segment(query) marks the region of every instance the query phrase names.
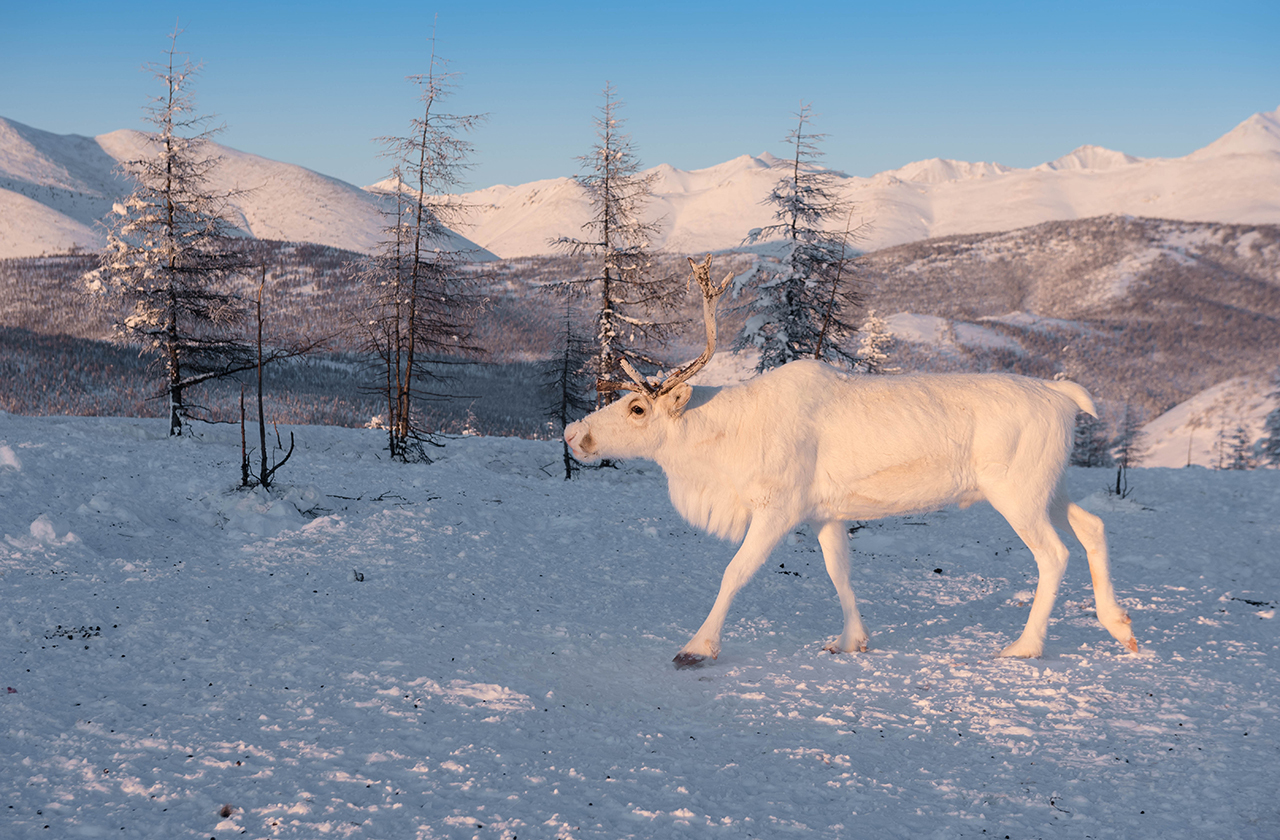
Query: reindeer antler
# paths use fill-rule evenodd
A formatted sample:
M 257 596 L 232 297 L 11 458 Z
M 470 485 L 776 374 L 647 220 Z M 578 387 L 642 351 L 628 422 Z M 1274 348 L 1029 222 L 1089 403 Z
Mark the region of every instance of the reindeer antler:
M 706 347 L 700 356 L 668 377 L 656 390 L 655 395 L 665 394 L 690 378 L 706 365 L 715 352 L 717 339 L 716 311 L 720 297 L 725 293 L 734 276 L 731 271 L 718 286 L 710 280 L 711 253 L 707 255 L 703 262 L 699 264 L 689 257 L 689 263 L 693 272 L 693 278 L 697 281 L 703 296 L 703 308 L 707 339 Z
M 695 262 L 692 258 L 688 258 L 693 274 L 692 279 L 697 281 L 703 296 L 703 305 L 707 339 L 707 346 L 699 357 L 673 373 L 658 386 L 651 385 L 626 359 L 620 359 L 620 365 L 633 382 L 627 383 L 601 379 L 597 381 L 597 390 L 609 392 L 623 390 L 643 392 L 654 398 L 667 393 L 691 377 L 704 367 L 715 352 L 717 335 L 716 314 L 719 299 L 725 292 L 734 276 L 731 271 L 718 286 L 710 280 L 710 270 L 712 255 L 708 254 L 701 264 Z

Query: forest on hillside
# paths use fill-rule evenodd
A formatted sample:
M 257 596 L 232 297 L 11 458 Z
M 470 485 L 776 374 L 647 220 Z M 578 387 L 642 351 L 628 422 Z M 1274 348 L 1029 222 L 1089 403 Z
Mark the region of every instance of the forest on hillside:
M 1237 375 L 1267 375 L 1280 360 L 1280 227 L 1201 224 L 1113 216 L 1043 225 L 997 234 L 945 237 L 865 254 L 852 263 L 851 278 L 862 293 L 864 310 L 932 316 L 945 326 L 931 342 L 895 337 L 887 347 L 895 365 L 907 371 L 1009 371 L 1046 378 L 1062 372 L 1086 385 L 1109 414 L 1128 404 L 1153 417 L 1208 387 Z M 163 412 L 149 358 L 113 337 L 112 325 L 123 316 L 108 298 L 87 294 L 82 279 L 98 258 L 83 254 L 0 260 L 0 408 L 12 413 L 153 416 Z M 542 437 L 556 433 L 548 427 L 547 371 L 563 340 L 565 303 L 547 287 L 589 274 L 589 258 L 559 255 L 471 265 L 484 303 L 472 337 L 482 352 L 470 357 L 437 360 L 439 399 L 428 403 L 430 427 L 443 431 Z M 273 334 L 324 337 L 323 347 L 308 357 L 272 365 L 267 372 L 268 415 L 280 424 L 365 425 L 379 412 L 381 398 L 357 328 L 363 297 L 353 269 L 363 256 L 313 244 L 247 241 L 249 263 L 268 269 L 263 311 Z M 703 342 L 698 300 L 690 292 L 673 318 L 675 336 L 651 352 L 677 365 L 698 352 Z M 204 417 L 220 422 L 238 418 L 239 381 L 230 380 L 203 387 L 196 401 Z M 747 273 L 759 256 L 745 250 L 715 256 L 715 272 Z M 737 334 L 748 302 L 741 296 L 721 304 L 722 335 Z M 682 279 L 688 272 L 686 255 L 656 254 L 655 271 Z M 579 335 L 591 330 L 589 306 L 569 310 Z M 257 278 L 246 275 L 240 292 L 253 294 Z

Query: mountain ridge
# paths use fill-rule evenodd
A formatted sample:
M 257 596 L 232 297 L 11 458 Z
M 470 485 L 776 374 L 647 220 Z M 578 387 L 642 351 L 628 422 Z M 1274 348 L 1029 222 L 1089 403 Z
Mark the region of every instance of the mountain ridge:
M 855 206 L 854 216 L 838 223 L 865 224 L 861 247 L 868 251 L 941 236 L 1011 230 L 1044 222 L 1120 214 L 1188 221 L 1255 224 L 1280 224 L 1280 110 L 1254 114 L 1213 142 L 1180 158 L 1142 158 L 1088 144 L 1053 160 L 1023 170 L 998 163 L 928 159 L 870 176 L 852 176 L 836 171 L 838 188 Z M 127 129 L 92 137 L 54 134 L 0 117 L 0 258 L 101 247 L 105 234 L 97 223 L 129 186 L 117 172 L 118 162 L 140 151 L 147 135 Z M 376 248 L 385 222 L 378 210 L 387 182 L 361 187 L 300 167 L 214 144 L 225 165 L 213 177 L 214 188 L 257 187 L 235 206 L 238 223 L 247 236 L 313 243 L 368 253 Z M 663 163 L 644 171 L 655 178 L 654 196 L 644 217 L 661 225 L 655 246 L 676 252 L 722 251 L 740 247 L 747 232 L 773 221 L 766 197 L 790 162 L 767 153 L 740 156 L 704 169 L 685 170 Z M 474 211 L 458 236 L 481 257 L 523 257 L 552 253 L 555 238 L 577 236 L 590 217 L 590 207 L 573 178 L 566 176 L 518 185 L 493 185 L 460 196 Z

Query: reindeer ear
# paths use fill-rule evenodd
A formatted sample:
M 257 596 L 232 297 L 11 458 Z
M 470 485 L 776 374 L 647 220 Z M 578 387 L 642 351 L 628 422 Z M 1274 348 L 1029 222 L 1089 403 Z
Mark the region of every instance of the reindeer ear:
M 665 409 L 671 417 L 676 418 L 681 416 L 692 395 L 692 386 L 686 383 L 680 383 L 661 398 Z

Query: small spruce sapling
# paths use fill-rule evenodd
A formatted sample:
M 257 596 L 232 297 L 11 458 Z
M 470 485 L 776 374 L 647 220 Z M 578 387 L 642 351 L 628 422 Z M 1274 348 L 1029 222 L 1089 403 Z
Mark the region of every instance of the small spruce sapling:
M 562 291 L 565 309 L 560 352 L 546 364 L 543 390 L 547 397 L 546 415 L 552 422 L 552 428 L 558 427 L 561 432 L 572 422 L 586 416 L 595 406 L 587 394 L 591 388 L 587 375 L 592 369 L 592 344 L 574 332 L 574 302 L 572 294 Z M 567 443 L 562 440 L 565 480 L 571 479 L 581 466 L 573 456 Z
M 1147 453 L 1146 434 L 1142 428 L 1143 417 L 1139 411 L 1126 403 L 1118 434 L 1111 444 L 1111 455 L 1117 468 L 1117 474 L 1113 494 L 1121 498 L 1127 498 L 1131 491 L 1128 482 L 1128 473 L 1131 467 L 1138 466 Z
M 1111 447 L 1107 437 L 1105 425 L 1100 419 L 1081 411 L 1077 418 L 1073 439 L 1073 445 L 1070 461 L 1071 466 L 1090 467 L 1106 467 L 1114 465 L 1109 451 Z

